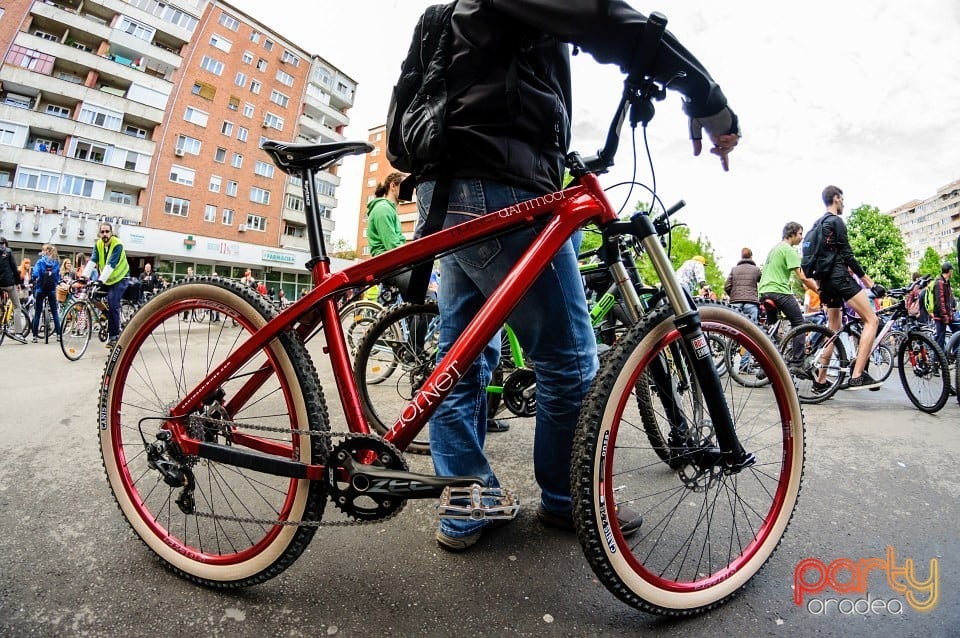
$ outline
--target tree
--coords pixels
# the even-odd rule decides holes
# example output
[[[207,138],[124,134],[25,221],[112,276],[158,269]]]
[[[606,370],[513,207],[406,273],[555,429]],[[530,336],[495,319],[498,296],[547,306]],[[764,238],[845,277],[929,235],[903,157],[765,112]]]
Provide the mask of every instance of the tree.
[[[670,251],[670,258],[674,271],[686,261],[697,255],[702,255],[707,261],[705,268],[707,282],[717,293],[721,297],[725,276],[718,268],[714,250],[709,240],[699,236],[695,240],[690,238],[690,228],[684,225],[676,225],[671,230],[667,245]],[[648,256],[644,255],[639,262],[640,273],[643,281],[648,284],[660,283]]]
[[[852,211],[847,227],[850,245],[857,260],[874,281],[888,288],[893,288],[903,286],[910,281],[906,257],[907,250],[901,234],[890,216],[881,214],[878,208],[864,204]]]
[[[332,241],[329,252],[332,257],[352,260],[356,259],[356,248],[349,244],[347,240],[343,238],[339,238]]]
[[[919,263],[918,270],[922,275],[933,277],[939,276],[941,270],[942,260],[940,256],[933,247],[928,246],[923,255]]]

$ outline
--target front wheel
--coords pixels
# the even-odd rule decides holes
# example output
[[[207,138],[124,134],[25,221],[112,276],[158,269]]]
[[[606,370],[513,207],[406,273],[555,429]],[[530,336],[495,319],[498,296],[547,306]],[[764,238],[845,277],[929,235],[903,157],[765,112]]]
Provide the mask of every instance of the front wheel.
[[[233,281],[200,277],[171,286],[134,316],[109,356],[100,391],[98,422],[103,466],[118,506],[137,535],[173,572],[210,587],[231,588],[263,582],[286,569],[304,550],[317,528],[298,523],[320,521],[325,500],[322,482],[266,474],[230,463],[229,449],[267,453],[303,463],[323,463],[327,453],[327,411],[313,364],[297,332],[283,331],[209,392],[198,412],[173,419],[169,412],[210,373],[236,355],[276,312],[262,297]],[[219,460],[185,455],[170,432],[175,429],[221,451]],[[240,328],[226,328],[224,323],[182,323],[183,313],[212,310],[236,319]]]
[[[733,340],[749,352],[770,381],[764,388],[747,388],[726,377],[719,380],[742,446],[756,457],[756,463],[738,471],[723,469],[716,454],[718,441],[701,394],[697,411],[684,407],[671,425],[671,438],[684,443],[672,464],[663,463],[645,431],[635,394],[643,375],[655,376],[650,366],[665,358],[686,355],[670,308],[661,308],[627,331],[603,365],[583,405],[574,444],[572,476],[575,527],[589,564],[603,584],[623,601],[645,611],[668,615],[688,615],[714,608],[735,594],[760,570],[778,546],[793,513],[800,491],[804,460],[804,433],[801,407],[787,369],[768,336],[748,318],[725,307],[705,305],[699,308],[703,330]],[[628,516],[641,524],[635,535],[625,538],[617,521]]]
[[[934,340],[922,331],[916,330],[909,333],[906,338],[901,342],[897,357],[897,364],[902,385],[908,397],[917,408],[926,413],[934,413],[943,408],[949,398],[950,388],[949,366],[946,356]]]
[[[849,359],[842,339],[836,337],[827,326],[816,324],[802,324],[787,333],[780,343],[779,349],[784,359],[790,362],[790,371],[795,381],[798,395],[802,403],[818,404],[828,399],[838,391],[847,374]],[[799,350],[798,360],[793,360],[795,348]]]

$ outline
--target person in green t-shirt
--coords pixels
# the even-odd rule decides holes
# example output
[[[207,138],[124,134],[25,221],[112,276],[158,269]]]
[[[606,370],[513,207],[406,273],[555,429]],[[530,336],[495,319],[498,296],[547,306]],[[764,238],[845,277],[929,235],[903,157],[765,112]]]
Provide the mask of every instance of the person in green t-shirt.
[[[783,239],[769,253],[763,268],[758,288],[761,305],[767,298],[775,304],[777,312],[786,315],[792,327],[800,325],[804,322],[801,308],[791,286],[791,275],[796,275],[804,286],[815,291],[819,290],[817,283],[804,274],[801,267],[801,257],[796,247],[800,244],[803,234],[803,227],[795,222],[789,222],[784,227],[782,235]],[[799,363],[802,357],[802,340],[795,340],[792,346],[791,360],[787,363],[792,364]],[[768,318],[768,323],[776,321],[777,315]]]

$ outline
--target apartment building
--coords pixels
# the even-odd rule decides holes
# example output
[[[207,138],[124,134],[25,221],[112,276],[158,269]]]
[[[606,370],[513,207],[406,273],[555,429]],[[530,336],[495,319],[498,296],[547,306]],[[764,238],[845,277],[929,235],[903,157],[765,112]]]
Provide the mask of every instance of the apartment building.
[[[895,224],[900,230],[908,251],[907,260],[911,269],[916,268],[927,248],[932,247],[938,254],[943,255],[952,251],[955,246],[956,237],[960,234],[960,180],[956,180],[938,189],[935,195],[924,200],[916,199],[901,205],[886,213],[893,218]]]
[[[363,180],[361,188],[361,207],[359,213],[359,218],[357,240],[357,258],[365,259],[371,256],[368,242],[366,237],[367,221],[367,204],[374,199],[377,185],[383,182],[387,175],[395,170],[386,158],[386,133],[385,124],[369,130],[367,141],[374,146],[374,150],[366,155]],[[408,240],[412,239],[418,216],[416,202],[401,202],[397,208],[403,234]]]
[[[277,170],[258,146],[263,139],[317,143],[342,139],[357,83],[315,54],[309,52],[225,2],[202,0],[58,0],[54,2],[13,0],[0,13],[0,44],[5,52],[0,77],[0,231],[22,255],[33,255],[42,243],[54,242],[65,256],[90,250],[99,220],[113,221],[137,272],[148,261],[169,278],[181,277],[191,265],[198,272],[237,276],[246,266],[292,298],[308,284],[306,224],[299,181]],[[324,236],[330,239],[339,178],[333,170],[318,177]]]

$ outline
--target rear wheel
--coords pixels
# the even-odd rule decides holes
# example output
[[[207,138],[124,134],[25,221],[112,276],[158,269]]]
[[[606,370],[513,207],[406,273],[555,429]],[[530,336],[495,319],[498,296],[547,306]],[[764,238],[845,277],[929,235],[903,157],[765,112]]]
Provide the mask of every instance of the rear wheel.
[[[313,365],[299,336],[293,331],[284,331],[212,391],[203,411],[173,420],[169,410],[197,387],[198,383],[240,349],[276,312],[263,298],[236,282],[201,277],[188,280],[168,289],[136,314],[112,351],[104,375],[98,413],[102,457],[109,483],[120,509],[136,533],[170,569],[190,579],[212,587],[238,587],[262,582],[282,572],[304,551],[316,528],[296,525],[302,521],[319,521],[325,508],[322,482],[273,476],[228,463],[186,455],[169,435],[174,424],[205,444],[272,454],[304,463],[322,463],[328,451],[326,437],[309,435],[329,431],[327,410]],[[183,323],[182,313],[215,310],[238,321],[239,328],[226,328],[224,323]],[[193,490],[170,486],[157,466],[166,467],[187,479]]]
[[[61,348],[65,357],[72,361],[76,361],[84,355],[92,336],[94,324],[92,310],[86,301],[77,301],[69,305],[64,312],[61,328]]]
[[[902,342],[897,357],[897,364],[902,385],[909,399],[919,410],[933,414],[943,408],[949,398],[950,384],[949,365],[943,352],[934,340],[921,331],[911,331]]]
[[[743,448],[757,456],[755,464],[739,471],[724,471],[716,454],[716,435],[699,392],[699,417],[684,408],[684,448],[675,451],[673,466],[664,464],[641,423],[643,419],[634,396],[638,383],[659,358],[679,356],[685,358],[684,348],[670,348],[679,345],[680,335],[669,307],[654,312],[622,336],[601,369],[583,405],[574,444],[572,480],[576,529],[588,561],[599,579],[620,599],[642,610],[667,615],[689,615],[713,608],[738,592],[774,553],[794,511],[800,490],[804,458],[804,434],[801,408],[788,372],[771,341],[746,317],[723,307],[700,306],[703,331],[735,340],[752,354],[771,382],[763,388],[747,388],[726,377],[719,379]],[[631,519],[642,521],[636,534],[625,539],[617,519],[629,510]]]
[[[129,301],[123,300],[120,306],[120,322],[121,328],[125,327],[129,323],[133,316],[137,312],[137,308],[135,304]]]

